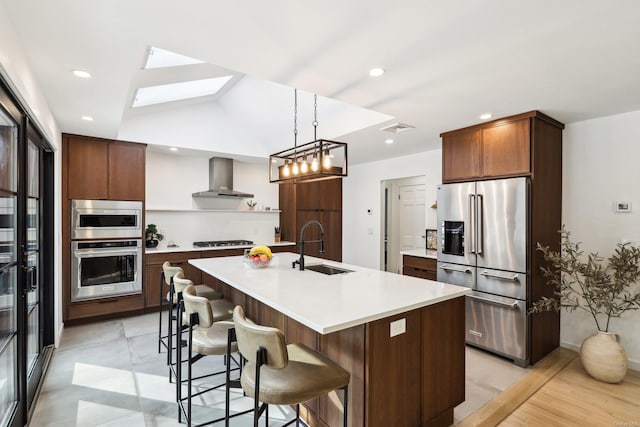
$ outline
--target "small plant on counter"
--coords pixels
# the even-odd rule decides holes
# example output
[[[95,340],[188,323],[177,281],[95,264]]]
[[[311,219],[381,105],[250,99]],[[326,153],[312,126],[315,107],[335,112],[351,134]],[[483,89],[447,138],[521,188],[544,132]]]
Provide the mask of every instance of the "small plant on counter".
[[[163,240],[164,236],[158,232],[158,230],[155,224],[147,224],[145,231],[145,246],[148,248],[152,248],[157,247],[159,241]]]
[[[252,200],[250,200],[246,202],[246,203],[250,210],[254,210],[254,209],[257,204],[258,203]]]

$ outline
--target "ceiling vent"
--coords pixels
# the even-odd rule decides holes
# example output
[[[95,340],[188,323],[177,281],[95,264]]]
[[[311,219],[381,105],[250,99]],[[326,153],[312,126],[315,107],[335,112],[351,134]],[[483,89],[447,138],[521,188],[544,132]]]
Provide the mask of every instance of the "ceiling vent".
[[[401,133],[415,128],[415,126],[413,126],[401,123],[395,123],[388,126],[381,128],[380,130],[389,132],[394,133]]]

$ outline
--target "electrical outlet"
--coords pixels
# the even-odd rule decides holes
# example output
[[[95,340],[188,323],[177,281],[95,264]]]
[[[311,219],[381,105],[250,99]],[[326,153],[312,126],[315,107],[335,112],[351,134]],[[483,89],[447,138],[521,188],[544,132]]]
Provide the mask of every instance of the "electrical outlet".
[[[390,323],[390,337],[393,337],[402,334],[406,332],[406,318],[403,318],[396,321]]]
[[[367,230],[367,234],[369,235],[373,235],[374,230],[372,229],[374,228],[370,227]]]

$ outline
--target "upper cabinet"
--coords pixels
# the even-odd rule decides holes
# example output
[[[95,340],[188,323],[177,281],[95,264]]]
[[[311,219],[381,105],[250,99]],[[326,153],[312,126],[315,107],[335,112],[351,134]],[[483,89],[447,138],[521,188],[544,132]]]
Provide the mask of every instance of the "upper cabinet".
[[[146,144],[127,143],[83,136],[63,134],[65,161],[63,166],[67,175],[67,199],[86,199],[145,200],[145,154]]]
[[[536,122],[542,122],[561,131],[564,126],[559,122],[537,111],[533,111],[515,116],[505,118],[442,134],[443,182],[465,181],[475,179],[530,175],[533,173],[533,158],[532,154],[536,140],[545,136],[535,133]]]
[[[342,204],[342,183],[341,179],[330,179],[312,182],[295,184],[297,188],[296,195],[296,208],[299,210],[341,210]]]

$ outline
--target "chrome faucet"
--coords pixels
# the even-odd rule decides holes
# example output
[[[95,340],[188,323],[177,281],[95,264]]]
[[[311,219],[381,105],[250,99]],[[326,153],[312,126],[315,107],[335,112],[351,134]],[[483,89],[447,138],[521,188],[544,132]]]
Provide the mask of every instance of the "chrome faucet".
[[[300,258],[297,260],[292,262],[292,268],[295,268],[296,264],[300,265],[298,270],[303,271],[305,266],[304,257],[304,243],[320,243],[320,253],[324,253],[324,231],[323,227],[320,222],[314,220],[310,220],[305,223],[302,227],[300,233],[300,239],[299,243],[300,247]],[[320,240],[304,241],[304,233],[307,227],[312,224],[314,224],[318,226],[320,230]]]

